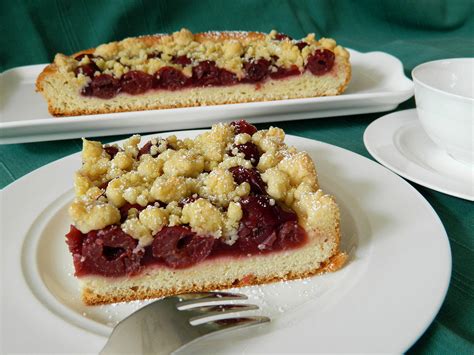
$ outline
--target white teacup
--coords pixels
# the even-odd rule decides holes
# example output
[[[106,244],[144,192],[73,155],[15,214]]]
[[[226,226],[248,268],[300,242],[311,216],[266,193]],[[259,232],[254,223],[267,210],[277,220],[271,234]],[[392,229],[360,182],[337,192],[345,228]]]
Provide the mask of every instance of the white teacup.
[[[414,83],[417,112],[422,126],[427,134],[433,141],[437,145],[446,151],[450,156],[459,161],[467,164],[474,165],[474,58],[459,58],[439,60],[425,63],[413,68],[412,75]]]

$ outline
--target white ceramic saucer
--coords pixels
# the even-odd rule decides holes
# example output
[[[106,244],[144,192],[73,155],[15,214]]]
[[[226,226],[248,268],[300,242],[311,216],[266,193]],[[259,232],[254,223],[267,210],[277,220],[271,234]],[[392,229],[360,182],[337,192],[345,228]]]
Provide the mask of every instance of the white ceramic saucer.
[[[371,123],[364,132],[364,143],[368,151],[376,160],[401,176],[414,182],[440,192],[468,200],[474,201],[474,167],[459,162],[450,157],[447,153],[436,146],[425,133],[419,122],[416,109],[412,109],[388,114]]]

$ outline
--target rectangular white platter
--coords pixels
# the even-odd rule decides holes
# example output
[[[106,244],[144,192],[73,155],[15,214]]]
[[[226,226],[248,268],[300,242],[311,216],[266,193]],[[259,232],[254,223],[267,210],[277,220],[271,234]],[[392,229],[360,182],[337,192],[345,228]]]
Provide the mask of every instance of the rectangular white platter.
[[[6,144],[123,134],[165,131],[208,127],[215,123],[243,118],[253,123],[269,122],[349,115],[388,111],[393,109],[413,95],[413,83],[404,75],[402,63],[395,57],[383,52],[374,52],[362,53],[351,49],[352,79],[344,94],[336,96],[224,105],[108,114],[54,118],[48,112],[46,102],[40,94],[35,91],[35,80],[46,65],[35,65],[15,68],[0,74],[0,144]]]

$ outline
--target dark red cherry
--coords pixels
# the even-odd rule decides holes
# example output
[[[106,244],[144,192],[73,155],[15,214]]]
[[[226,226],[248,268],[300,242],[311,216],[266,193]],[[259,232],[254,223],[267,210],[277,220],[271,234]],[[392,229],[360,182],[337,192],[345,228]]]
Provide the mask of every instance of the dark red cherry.
[[[99,231],[93,231],[89,232],[83,242],[82,249],[82,255],[79,260],[74,259],[76,270],[76,276],[83,273],[98,274],[106,276],[121,276],[137,274],[140,270],[140,261],[144,252],[136,250],[138,241],[122,231],[119,226],[113,225]]]
[[[193,265],[205,259],[211,253],[215,238],[208,236],[200,236],[195,233],[188,227],[178,226],[172,227],[163,227],[154,237],[152,248],[153,256],[162,260],[169,266],[173,268],[185,268]]]
[[[308,43],[301,41],[299,42],[298,42],[295,44],[298,48],[300,51],[307,46],[308,46]]]
[[[147,207],[142,206],[138,204],[131,204],[127,202],[126,204],[121,207],[120,206],[121,222],[123,222],[127,219],[129,210],[133,208],[137,209],[138,211],[139,212],[146,208]]]
[[[189,65],[192,63],[191,59],[189,58],[185,55],[180,55],[182,56],[175,56],[171,58],[172,63],[177,64],[184,66]]]
[[[120,89],[120,81],[112,76],[108,74],[102,74],[93,78],[89,86],[91,91],[91,95],[101,98],[105,99],[109,99],[115,97],[119,93]]]
[[[146,154],[150,154],[150,152],[152,145],[151,141],[148,141],[146,144],[139,149],[139,154],[138,152],[137,159],[139,160],[142,155]]]
[[[220,84],[219,75],[219,69],[213,61],[204,61],[193,67],[192,72],[193,84],[199,86],[211,86]]]
[[[240,202],[243,214],[238,231],[239,238],[237,242],[240,249],[244,251],[254,252],[259,251],[270,250],[277,239],[276,227],[279,223],[279,219],[273,204],[270,203],[270,198],[265,195],[259,195],[257,196],[248,196],[241,199]]]
[[[279,225],[277,229],[277,238],[274,247],[279,250],[288,249],[296,246],[301,245],[302,241],[306,238],[306,234],[303,228],[299,226],[296,221],[288,221]]]
[[[257,133],[257,128],[245,120],[237,120],[239,121],[235,121],[231,122],[231,125],[235,127],[235,133],[237,134],[244,133],[248,134],[252,136],[256,131]]]
[[[268,60],[264,59],[255,60],[250,62],[244,63],[244,67],[246,74],[246,78],[245,78],[247,82],[258,82],[264,80],[267,76],[269,72],[269,68],[271,64]]]
[[[107,146],[103,148],[109,156],[110,156],[112,160],[119,151],[119,148],[114,146]]]
[[[157,86],[168,90],[177,90],[182,88],[187,85],[188,79],[181,71],[175,68],[171,67],[163,67],[157,72],[156,76],[158,80]]]
[[[245,168],[241,166],[237,166],[229,169],[229,170],[233,175],[234,181],[239,184],[246,182],[250,183],[251,191],[256,194],[266,194],[266,186],[261,177],[259,172],[255,168],[249,169]]]
[[[255,253],[259,253],[271,250],[278,237],[275,228],[275,226],[271,225],[259,224],[252,228],[242,223],[238,232],[239,238],[236,243],[236,245],[240,250],[242,252],[250,254]]]
[[[120,82],[121,87],[121,91],[133,95],[141,94],[149,90],[153,87],[153,83],[154,79],[153,76],[141,71],[129,71],[122,76]]]
[[[332,51],[325,49],[317,49],[312,55],[308,57],[308,62],[306,66],[312,74],[317,75],[322,75],[330,71],[334,65],[335,57],[334,53]]]
[[[253,143],[251,142],[247,142],[247,143],[236,145],[233,147],[236,149],[240,152],[244,154],[246,160],[250,160],[253,166],[257,166],[261,155],[259,150],[257,146]],[[231,155],[233,155],[231,150]]]
[[[233,73],[224,69],[220,69],[219,74],[219,79],[220,85],[232,85],[238,83],[239,80],[238,80],[237,76]]]
[[[66,242],[68,246],[70,251],[73,255],[76,254],[81,254],[82,252],[82,246],[83,240],[86,236],[76,228],[76,227],[72,225],[71,224],[69,233],[66,234]]]
[[[156,58],[160,58],[162,53],[163,52],[158,51],[154,51],[154,52],[147,54],[147,58],[149,59]]]
[[[291,40],[293,39],[289,36],[283,33],[278,33],[275,35],[275,39],[278,40],[284,40],[286,39]]]
[[[271,61],[273,65],[274,64],[278,61],[279,57],[280,56],[274,55],[269,56],[271,57]]]
[[[93,62],[90,62],[90,63],[83,65],[78,66],[74,71],[75,75],[78,76],[79,74],[83,74],[84,75],[92,78],[93,77],[95,72],[100,70],[97,65]]]
[[[152,141],[149,141],[139,149],[139,152],[137,156],[137,159],[140,160],[140,157],[145,154],[149,154],[154,157],[158,156],[160,154],[158,151],[151,153],[151,149],[153,145],[158,146],[163,142],[163,139],[158,139],[157,137],[156,141],[157,140],[156,144],[153,144]],[[169,146],[167,146],[167,149],[173,149],[173,147]]]

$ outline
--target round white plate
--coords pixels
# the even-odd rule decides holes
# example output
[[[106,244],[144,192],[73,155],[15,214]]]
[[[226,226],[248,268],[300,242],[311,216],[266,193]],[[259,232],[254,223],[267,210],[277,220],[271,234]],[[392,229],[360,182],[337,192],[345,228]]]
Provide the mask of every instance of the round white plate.
[[[350,352],[404,352],[418,339],[435,317],[445,297],[451,273],[451,253],[446,233],[438,217],[426,200],[405,181],[378,164],[349,151],[328,144],[288,135],[287,143],[309,152],[316,162],[321,184],[327,192],[334,194],[341,208],[342,246],[350,255],[348,264],[337,272],[302,280],[243,288],[239,291],[248,294],[251,303],[259,304],[262,313],[273,318],[270,324],[210,338],[187,349],[191,353],[241,353]],[[73,173],[80,167],[80,155],[76,154],[47,165],[18,180],[2,191],[1,260],[2,351],[29,353],[96,353],[103,347],[113,324],[145,303],[140,302],[86,308],[80,301],[77,282],[73,275],[72,260],[65,245],[64,236],[68,229],[67,206],[73,197]],[[176,132],[179,137],[192,137],[200,131]]]
[[[474,197],[474,166],[470,166],[455,160],[444,151],[436,146],[423,130],[417,116],[416,108],[397,112],[386,115],[372,122],[364,132],[364,144],[371,155],[379,162],[403,177],[426,187],[454,196],[473,201]]]

